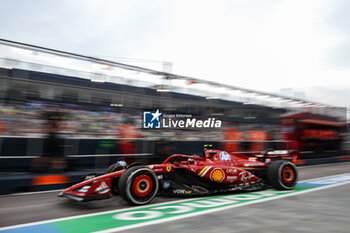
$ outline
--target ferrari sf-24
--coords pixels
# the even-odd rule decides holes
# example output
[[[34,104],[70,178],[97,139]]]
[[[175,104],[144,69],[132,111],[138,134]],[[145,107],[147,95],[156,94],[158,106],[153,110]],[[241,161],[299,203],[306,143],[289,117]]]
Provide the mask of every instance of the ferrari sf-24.
[[[119,161],[108,168],[106,174],[96,177],[92,175],[84,177],[83,181],[68,188],[59,194],[59,196],[64,196],[77,201],[88,201],[109,198],[114,195],[120,195],[124,200],[133,205],[140,205],[149,203],[157,195],[190,196],[210,195],[218,193],[222,193],[238,191],[252,191],[270,188],[281,190],[288,190],[293,189],[297,181],[298,175],[297,169],[293,162],[297,159],[296,151],[288,151],[268,150],[263,153],[252,156],[232,153],[220,150],[214,149],[210,146],[205,146],[202,155],[190,155],[175,154],[167,158],[162,164],[146,165],[133,165],[127,166],[124,161]]]

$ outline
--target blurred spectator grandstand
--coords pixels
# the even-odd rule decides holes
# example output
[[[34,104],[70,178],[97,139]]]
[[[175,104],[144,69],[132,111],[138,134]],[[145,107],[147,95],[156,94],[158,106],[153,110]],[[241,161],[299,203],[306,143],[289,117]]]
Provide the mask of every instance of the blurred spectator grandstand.
[[[124,113],[108,111],[96,111],[73,108],[54,107],[54,109],[63,113],[63,118],[60,123],[60,127],[57,133],[62,137],[83,138],[148,138],[148,139],[165,137],[169,139],[221,139],[221,129],[214,131],[195,131],[183,130],[141,131],[141,114]],[[48,131],[45,125],[46,120],[44,114],[48,110],[52,110],[48,104],[29,102],[20,104],[0,104],[0,134],[4,136],[44,137]]]

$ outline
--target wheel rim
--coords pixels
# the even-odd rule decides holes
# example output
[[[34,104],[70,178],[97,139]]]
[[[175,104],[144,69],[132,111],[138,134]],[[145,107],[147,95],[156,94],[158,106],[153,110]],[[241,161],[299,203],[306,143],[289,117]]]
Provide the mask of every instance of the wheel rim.
[[[147,175],[141,175],[137,177],[136,177],[133,182],[132,185],[132,190],[135,196],[140,197],[144,197],[148,195],[152,190],[153,186],[153,182],[151,178]]]
[[[288,184],[293,183],[295,179],[295,170],[294,172],[293,168],[289,167],[285,167],[282,171],[282,176],[283,182],[287,183]]]

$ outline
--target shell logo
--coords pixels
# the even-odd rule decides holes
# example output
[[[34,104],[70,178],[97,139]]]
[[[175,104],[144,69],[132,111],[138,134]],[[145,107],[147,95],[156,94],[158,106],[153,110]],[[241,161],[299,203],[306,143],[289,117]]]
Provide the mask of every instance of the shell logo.
[[[218,182],[222,182],[222,181],[225,177],[225,175],[222,169],[218,168],[214,168],[216,169],[213,169],[210,175],[210,179],[213,181]]]

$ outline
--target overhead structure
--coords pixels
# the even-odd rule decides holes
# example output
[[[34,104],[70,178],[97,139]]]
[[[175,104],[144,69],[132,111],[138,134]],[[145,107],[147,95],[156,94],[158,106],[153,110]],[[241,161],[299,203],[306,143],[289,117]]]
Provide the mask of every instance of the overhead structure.
[[[337,117],[343,117],[345,109],[320,103],[298,98],[291,97],[229,85],[171,73],[155,70],[94,57],[77,54],[14,41],[4,39],[0,39],[0,51],[2,55],[0,59],[0,67],[12,69],[24,69],[50,73],[55,73],[85,79],[89,79],[93,82],[108,82],[155,89],[159,92],[174,92],[195,95],[205,97],[208,101],[216,99],[221,99],[229,101],[241,102],[246,105],[259,105],[277,108],[285,108],[291,110],[310,112],[323,115],[329,115]]]

